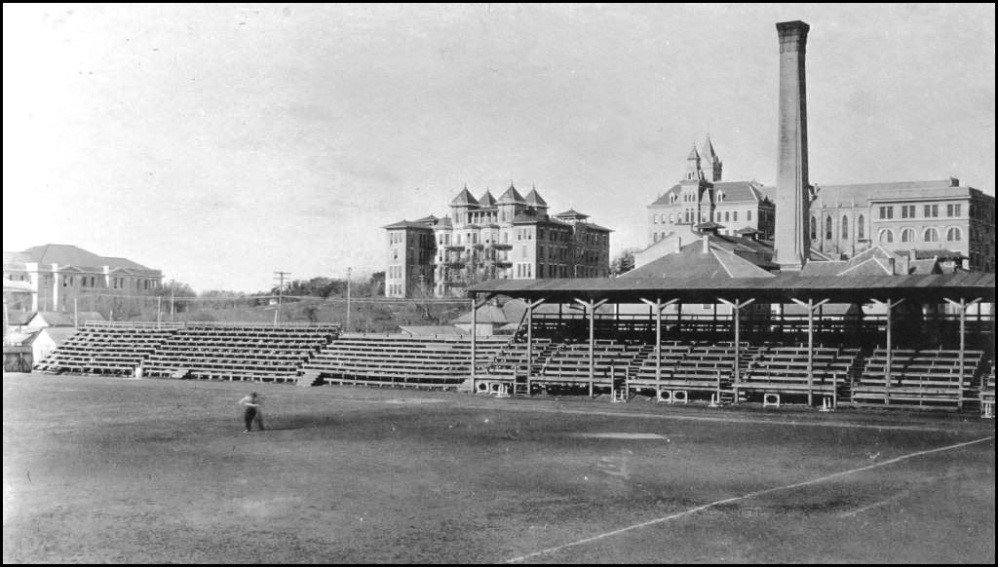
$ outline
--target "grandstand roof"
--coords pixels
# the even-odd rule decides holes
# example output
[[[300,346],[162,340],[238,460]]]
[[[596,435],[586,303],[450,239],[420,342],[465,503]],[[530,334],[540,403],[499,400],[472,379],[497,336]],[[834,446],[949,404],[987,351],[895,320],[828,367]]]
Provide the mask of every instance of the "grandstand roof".
[[[761,302],[785,302],[790,298],[828,299],[834,302],[868,302],[872,299],[910,299],[914,301],[941,301],[945,298],[979,298],[992,303],[995,297],[995,273],[962,273],[946,274],[838,277],[807,277],[792,273],[783,273],[773,277],[691,278],[635,277],[577,279],[493,280],[471,286],[468,291],[475,294],[504,295],[528,299],[544,298],[553,301],[572,302],[575,298],[608,299],[618,302],[637,303],[642,298],[678,299],[688,303],[714,302],[718,297],[730,300],[756,299]]]

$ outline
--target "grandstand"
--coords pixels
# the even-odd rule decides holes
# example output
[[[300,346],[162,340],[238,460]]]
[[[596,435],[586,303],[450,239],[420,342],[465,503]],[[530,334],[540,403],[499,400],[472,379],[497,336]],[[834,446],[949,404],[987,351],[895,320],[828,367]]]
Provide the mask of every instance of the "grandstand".
[[[952,315],[918,308],[957,297],[965,308],[971,295],[993,301],[993,275],[954,274],[830,280],[784,275],[775,278],[716,281],[624,280],[559,280],[541,283],[505,281],[481,283],[471,293],[523,298],[530,308],[515,336],[342,333],[335,324],[88,324],[36,367],[45,371],[204,379],[454,389],[462,386],[477,392],[530,395],[540,392],[606,394],[620,402],[639,394],[661,402],[726,404],[761,403],[764,407],[792,404],[829,409],[845,404],[858,407],[992,411],[994,392],[993,316]],[[693,303],[724,301],[733,306],[746,305],[751,298],[770,305],[802,298],[843,303],[861,297],[884,303],[887,314],[816,324],[757,310],[706,321],[657,311],[629,317],[593,309],[602,299],[634,304],[649,297],[648,305],[664,305],[662,297]],[[529,310],[543,302],[590,305],[583,314],[551,309],[536,315]],[[899,300],[905,299],[918,309],[890,310]]]

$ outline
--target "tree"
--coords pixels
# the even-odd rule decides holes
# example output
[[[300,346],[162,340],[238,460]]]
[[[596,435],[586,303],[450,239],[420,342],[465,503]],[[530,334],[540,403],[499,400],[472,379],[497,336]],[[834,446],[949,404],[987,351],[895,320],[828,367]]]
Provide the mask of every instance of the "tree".
[[[640,250],[639,248],[626,248],[612,260],[610,267],[611,274],[618,276],[634,269],[635,265],[635,258],[634,253]]]

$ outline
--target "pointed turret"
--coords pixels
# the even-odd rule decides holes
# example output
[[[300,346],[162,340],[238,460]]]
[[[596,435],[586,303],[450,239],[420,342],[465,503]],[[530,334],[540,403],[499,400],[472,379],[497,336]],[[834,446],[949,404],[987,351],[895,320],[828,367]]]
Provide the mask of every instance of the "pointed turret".
[[[711,182],[719,182],[722,178],[722,170],[723,164],[716,152],[712,144],[711,139],[708,133],[704,143],[702,159],[702,169],[711,172]]]
[[[699,180],[703,178],[701,167],[701,157],[694,142],[687,158],[687,169],[686,180]]]
[[[500,204],[527,204],[524,198],[516,189],[512,182],[508,189],[500,196],[499,201]]]
[[[478,203],[480,207],[485,208],[491,208],[496,206],[497,202],[489,190],[485,190],[487,191],[478,199]]]
[[[534,188],[528,194],[525,199],[528,204],[535,207],[540,208],[547,208],[547,203]]]
[[[455,198],[449,205],[453,207],[458,206],[477,206],[479,203],[473,196],[465,185],[463,189]]]

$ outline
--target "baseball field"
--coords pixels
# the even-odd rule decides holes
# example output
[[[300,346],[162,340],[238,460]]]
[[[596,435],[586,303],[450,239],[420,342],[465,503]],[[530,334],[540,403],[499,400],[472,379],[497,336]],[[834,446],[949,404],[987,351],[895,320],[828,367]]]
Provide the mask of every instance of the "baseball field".
[[[459,393],[67,376],[7,374],[3,375],[4,562],[648,562],[995,562],[995,451],[993,422],[967,416],[890,412],[836,412],[664,406],[638,399],[624,405],[585,399],[498,399]],[[244,433],[237,401],[254,388],[262,395],[266,431]]]

